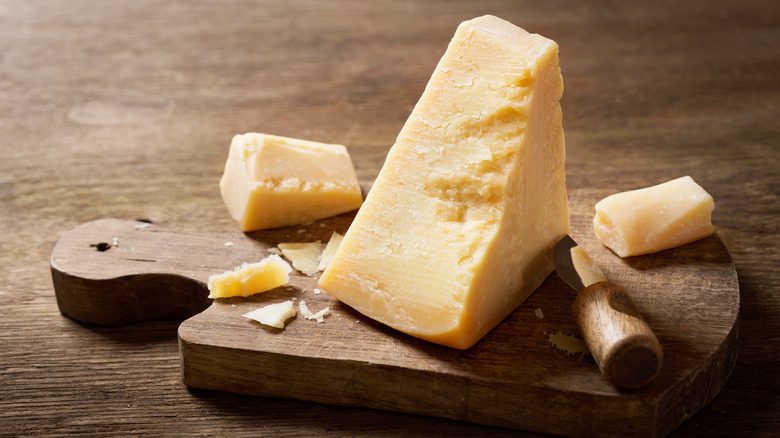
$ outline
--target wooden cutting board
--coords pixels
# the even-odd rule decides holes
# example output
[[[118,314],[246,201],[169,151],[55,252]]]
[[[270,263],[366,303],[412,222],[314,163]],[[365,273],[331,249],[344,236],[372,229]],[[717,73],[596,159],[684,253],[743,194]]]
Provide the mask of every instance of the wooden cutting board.
[[[659,376],[648,387],[632,392],[619,392],[606,381],[589,355],[570,352],[579,344],[569,309],[576,293],[553,273],[525,303],[471,349],[463,351],[439,346],[402,334],[359,314],[323,292],[317,293],[317,278],[293,272],[289,286],[249,297],[209,301],[205,284],[209,275],[262,259],[280,242],[328,241],[332,231],[345,232],[354,216],[349,214],[301,226],[260,232],[213,235],[175,233],[147,223],[110,219],[86,223],[63,235],[52,252],[51,267],[58,305],[64,314],[86,323],[116,325],[156,319],[187,318],[178,330],[184,384],[196,388],[399,411],[567,436],[664,436],[703,407],[721,390],[736,363],[739,310],[739,289],[736,271],[727,249],[716,234],[700,241],[652,255],[622,260],[596,241],[591,225],[594,204],[609,192],[578,189],[570,193],[572,235],[611,279],[625,286],[664,348],[664,364]],[[304,300],[313,312],[328,306],[331,314],[321,323],[296,315],[283,330],[268,328],[241,316],[252,309],[289,299]]]

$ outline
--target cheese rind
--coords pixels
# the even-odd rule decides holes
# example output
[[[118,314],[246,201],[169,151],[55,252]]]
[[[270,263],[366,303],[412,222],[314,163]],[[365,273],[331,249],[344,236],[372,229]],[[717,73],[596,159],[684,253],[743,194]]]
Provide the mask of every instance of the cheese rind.
[[[595,234],[603,244],[621,257],[628,257],[652,253],[682,245],[711,235],[715,231],[710,218],[714,207],[713,198],[688,175],[654,186],[612,195],[598,202],[595,207],[596,211],[593,222]]]
[[[564,171],[565,150],[560,103],[563,87],[555,42],[525,31],[497,17],[486,16],[462,23],[394,144],[377,179],[319,283],[323,289],[365,315],[411,335],[456,348],[469,348],[523,302],[552,271],[552,249],[555,241],[570,230]]]
[[[237,221],[242,231],[249,231],[301,224],[358,209],[362,203],[362,194],[350,156],[343,145],[321,143],[257,133],[248,133],[234,136],[220,183],[220,192],[231,216]]]
[[[207,286],[210,292],[209,298],[221,298],[237,296],[246,296],[267,291],[289,283],[289,274],[292,270],[289,264],[277,255],[272,254],[259,262],[251,264],[245,263],[231,271],[209,277]]]

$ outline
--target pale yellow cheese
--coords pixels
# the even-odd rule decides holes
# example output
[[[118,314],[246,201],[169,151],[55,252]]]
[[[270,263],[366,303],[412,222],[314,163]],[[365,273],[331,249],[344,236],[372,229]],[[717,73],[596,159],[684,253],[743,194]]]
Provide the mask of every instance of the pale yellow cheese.
[[[598,202],[595,207],[594,230],[601,242],[621,257],[627,257],[652,253],[682,245],[711,235],[714,230],[711,220],[711,214],[714,209],[714,199],[688,175],[654,186],[612,195]]]
[[[485,16],[461,24],[389,154],[372,189],[319,282],[323,289],[367,316],[413,336],[456,348],[469,348],[526,299],[552,271],[552,249],[556,240],[570,231],[564,171],[565,148],[560,103],[563,87],[558,60],[558,46],[554,41],[527,32],[497,17]]]
[[[329,308],[325,307],[316,313],[312,313],[305,301],[301,300],[299,303],[299,309],[301,313],[305,318],[310,320],[313,319],[320,323],[324,322],[325,316],[329,314]]]
[[[606,281],[606,278],[599,267],[580,246],[573,246],[570,250],[572,264],[584,287],[586,287],[599,282]]]
[[[282,303],[271,304],[247,313],[242,316],[252,319],[265,325],[281,329],[283,329],[287,320],[296,315],[292,300],[281,302]]]
[[[272,254],[259,262],[251,264],[245,263],[231,271],[209,277],[207,286],[210,292],[209,298],[221,298],[237,296],[246,296],[270,290],[288,283],[289,279],[289,274],[292,270],[289,264],[277,255]]]
[[[314,242],[296,243],[280,243],[278,246],[284,256],[291,262],[293,267],[306,275],[311,276],[320,271],[319,265],[325,246],[319,241]]]
[[[269,252],[277,252],[287,258],[292,264],[294,268],[307,275],[311,276],[325,269],[333,258],[340,243],[343,238],[342,234],[333,231],[331,237],[325,246],[319,241],[314,242],[292,243],[282,243],[278,244],[278,248],[272,248]]]
[[[331,236],[321,256],[318,268],[323,271],[332,261],[337,251],[340,244],[344,236],[334,231]]]
[[[233,138],[220,185],[221,194],[231,216],[237,220],[242,231],[251,231],[300,224],[336,215],[357,209],[362,203],[362,195],[352,162],[345,147],[341,145],[320,143],[257,133],[247,133]]]
[[[577,338],[573,335],[566,335],[559,330],[557,333],[550,333],[549,336],[548,343],[558,349],[564,352],[568,355],[579,355],[583,357],[589,354],[589,349],[586,343],[581,339]]]

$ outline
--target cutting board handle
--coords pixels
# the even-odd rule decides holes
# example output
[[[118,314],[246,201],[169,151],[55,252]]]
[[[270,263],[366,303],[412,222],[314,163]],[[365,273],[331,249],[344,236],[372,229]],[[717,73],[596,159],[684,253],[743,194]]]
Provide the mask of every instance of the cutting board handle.
[[[155,320],[174,320],[181,321],[206,309],[210,304],[205,280],[197,265],[209,259],[200,249],[223,246],[225,240],[170,232],[147,222],[115,219],[103,219],[83,224],[63,234],[53,249],[50,264],[53,284],[58,306],[62,313],[77,321],[104,326],[116,326]]]
[[[640,313],[624,288],[614,283],[603,281],[588,286],[579,293],[573,305],[573,315],[585,341],[603,374],[619,389],[634,389],[644,386],[654,379],[660,370],[663,360],[663,350],[655,335],[649,326],[642,318]]]

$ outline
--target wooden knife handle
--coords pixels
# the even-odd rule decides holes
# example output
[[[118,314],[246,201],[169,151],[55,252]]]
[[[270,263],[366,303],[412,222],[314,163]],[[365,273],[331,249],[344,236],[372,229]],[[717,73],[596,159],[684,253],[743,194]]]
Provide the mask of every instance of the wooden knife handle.
[[[642,318],[637,308],[624,288],[614,283],[605,281],[590,285],[579,293],[572,308],[575,321],[598,366],[607,379],[620,389],[637,389],[649,383],[659,373],[663,360],[663,349],[649,326]]]

